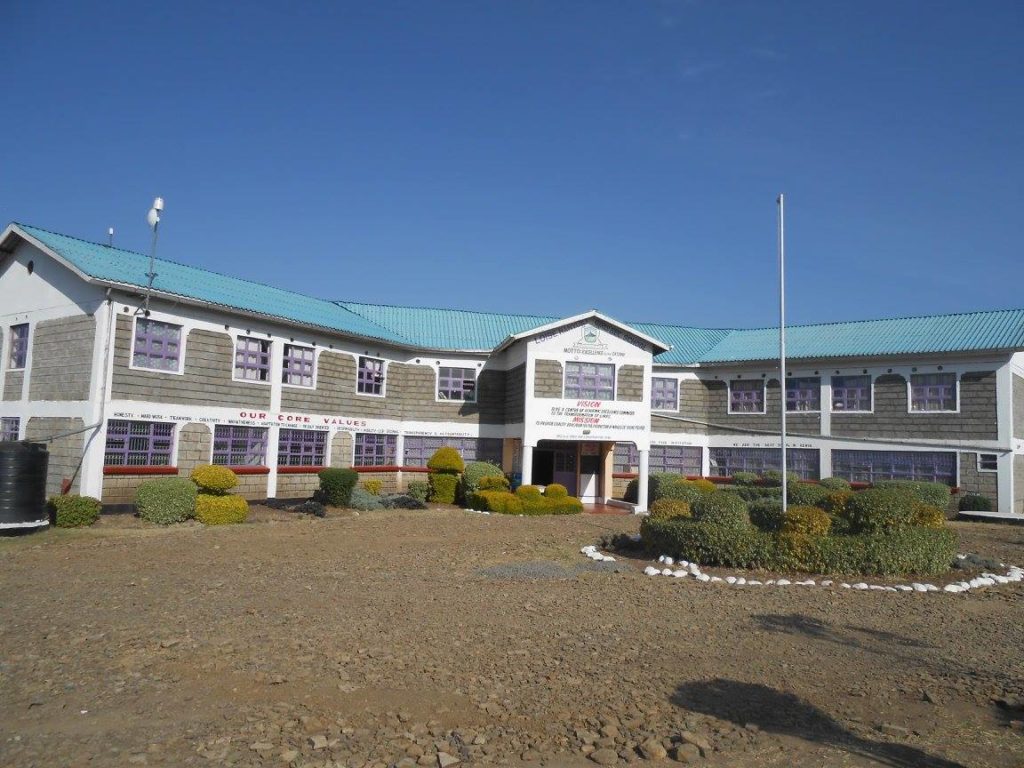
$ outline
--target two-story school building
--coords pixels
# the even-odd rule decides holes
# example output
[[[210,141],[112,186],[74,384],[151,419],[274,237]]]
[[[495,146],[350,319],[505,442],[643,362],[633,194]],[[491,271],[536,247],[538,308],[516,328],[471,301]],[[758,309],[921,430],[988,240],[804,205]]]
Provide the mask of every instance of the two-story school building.
[[[307,497],[324,466],[349,467],[381,479],[390,491],[422,478],[427,459],[441,444],[455,445],[465,458],[495,461],[523,483],[561,483],[586,502],[620,498],[629,478],[639,477],[642,511],[649,471],[716,477],[780,467],[778,424],[783,406],[789,413],[788,463],[803,478],[837,476],[856,481],[902,478],[934,480],[989,497],[1002,515],[1024,516],[1024,309],[802,326],[788,329],[789,368],[784,385],[778,380],[777,329],[706,329],[694,326],[620,322],[595,311],[559,318],[323,300],[159,259],[150,285],[148,256],[15,223],[0,238],[0,439],[46,441],[50,447],[49,490],[90,494],[110,505],[130,504],[140,481],[159,475],[187,475],[196,465],[210,462],[232,467],[241,477],[241,492],[251,499]]]

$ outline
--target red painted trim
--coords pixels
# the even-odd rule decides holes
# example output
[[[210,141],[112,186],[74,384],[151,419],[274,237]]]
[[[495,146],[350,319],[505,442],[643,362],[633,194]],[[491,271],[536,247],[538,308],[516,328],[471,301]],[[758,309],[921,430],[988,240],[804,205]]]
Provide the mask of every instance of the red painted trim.
[[[270,468],[265,466],[254,466],[248,465],[244,466],[228,466],[236,475],[265,475],[270,473]]]
[[[102,474],[115,476],[120,475],[135,475],[139,476],[162,475],[178,475],[178,468],[169,466],[105,466]]]
[[[634,479],[638,477],[638,473],[613,473],[612,477],[616,479]]]
[[[386,465],[384,466],[364,466],[352,467],[352,469],[358,473],[371,473],[394,472],[425,473],[429,473],[430,470],[425,467],[411,467],[392,465]]]
[[[328,467],[316,466],[278,466],[277,469],[278,474],[315,474]]]

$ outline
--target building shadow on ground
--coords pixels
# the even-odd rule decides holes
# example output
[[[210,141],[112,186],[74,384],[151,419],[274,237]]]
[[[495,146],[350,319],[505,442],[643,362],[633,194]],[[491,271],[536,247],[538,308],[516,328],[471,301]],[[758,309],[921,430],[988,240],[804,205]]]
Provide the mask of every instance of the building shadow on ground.
[[[869,739],[851,732],[826,713],[793,694],[778,691],[767,686],[719,678],[680,685],[671,698],[672,703],[683,709],[708,715],[742,726],[756,725],[764,732],[795,737],[813,743],[837,748],[893,768],[965,768],[961,764],[931,755],[913,746]]]
[[[765,631],[798,635],[876,653],[882,651],[891,653],[893,648],[902,648],[917,649],[934,647],[922,641],[882,630],[850,625],[838,626],[801,614],[762,614],[751,617],[759,628]],[[879,647],[871,647],[875,643]]]

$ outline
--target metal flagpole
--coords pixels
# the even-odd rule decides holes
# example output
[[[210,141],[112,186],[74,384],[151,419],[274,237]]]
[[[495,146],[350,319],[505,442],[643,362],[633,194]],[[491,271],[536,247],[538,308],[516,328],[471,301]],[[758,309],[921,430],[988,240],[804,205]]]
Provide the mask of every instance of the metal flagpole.
[[[780,193],[777,199],[778,209],[778,247],[779,269],[779,297],[780,317],[779,334],[781,435],[780,446],[781,450],[782,504],[784,515],[787,509],[787,480],[786,421],[787,411],[786,378],[785,314],[785,270],[784,247],[784,195]]]

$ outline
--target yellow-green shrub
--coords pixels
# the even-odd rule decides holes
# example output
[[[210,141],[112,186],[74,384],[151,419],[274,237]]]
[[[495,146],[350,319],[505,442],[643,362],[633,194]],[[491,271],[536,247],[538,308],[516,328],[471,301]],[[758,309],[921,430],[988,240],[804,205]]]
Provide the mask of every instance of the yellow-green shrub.
[[[455,504],[456,492],[459,480],[459,476],[456,474],[434,472],[429,475],[429,479],[431,491],[430,502],[449,504]]]
[[[922,527],[939,529],[945,527],[946,521],[946,516],[943,509],[936,506],[918,502],[914,507],[913,524]]]
[[[691,517],[691,511],[689,502],[676,499],[663,498],[657,500],[651,505],[649,516],[656,519],[687,518]]]
[[[512,492],[496,490],[479,490],[470,497],[469,502],[472,508],[479,511],[487,511],[502,514],[523,514],[523,501]]]
[[[458,474],[464,471],[465,467],[465,462],[456,448],[449,446],[443,446],[437,449],[427,462],[427,467],[431,472],[450,473]]]
[[[383,481],[376,479],[369,479],[363,482],[363,488],[369,493],[374,496],[380,496],[383,486]]]
[[[95,522],[99,517],[102,506],[100,500],[92,497],[70,494],[52,497],[47,501],[54,514],[55,526],[65,528],[89,526]]]
[[[688,482],[689,482],[698,490],[703,493],[711,493],[718,490],[718,486],[712,481],[703,478],[699,478]]]
[[[525,499],[533,499],[542,498],[542,491],[540,487],[532,485],[526,485],[522,486],[519,486],[514,493],[519,497]]]
[[[809,506],[793,506],[787,508],[781,528],[781,535],[797,534],[808,537],[818,537],[827,535],[831,527],[831,519],[825,511],[817,507]]]
[[[543,495],[548,498],[560,499],[568,497],[567,489],[563,484],[553,483],[546,486],[544,490]]]
[[[486,476],[481,478],[478,486],[478,490],[497,491],[510,491],[510,484],[508,479],[503,475],[499,476]]]
[[[243,497],[232,495],[201,494],[196,498],[195,518],[206,525],[215,525],[237,523],[245,522],[248,512],[248,503]]]
[[[205,493],[225,493],[239,484],[237,476],[229,467],[215,465],[198,465],[192,472],[189,478]]]
[[[834,491],[826,496],[822,503],[822,507],[827,513],[837,516],[842,516],[846,514],[848,501],[854,496],[854,492],[850,490]]]

